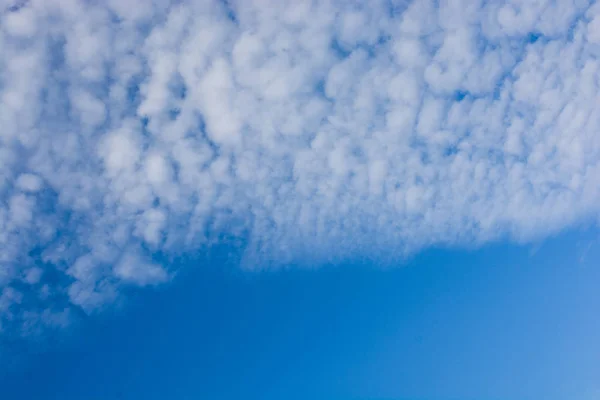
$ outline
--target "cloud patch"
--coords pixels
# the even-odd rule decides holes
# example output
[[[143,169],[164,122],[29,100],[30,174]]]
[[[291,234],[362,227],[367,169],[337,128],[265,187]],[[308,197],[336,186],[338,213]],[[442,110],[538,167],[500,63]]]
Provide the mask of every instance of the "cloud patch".
[[[80,0],[33,0],[21,2],[0,1],[0,228],[0,327],[22,330],[34,316],[62,327],[74,307],[90,313],[117,298],[122,287],[155,285],[167,281],[173,272],[150,261],[153,253],[175,254],[205,248],[227,237],[243,240],[246,265],[259,260],[281,263],[306,260],[317,263],[357,255],[405,255],[433,245],[476,245],[503,238],[519,241],[539,239],[584,221],[597,221],[600,205],[599,66],[600,6],[584,1],[374,1],[367,6],[347,1],[192,1],[142,0],[91,2]]]

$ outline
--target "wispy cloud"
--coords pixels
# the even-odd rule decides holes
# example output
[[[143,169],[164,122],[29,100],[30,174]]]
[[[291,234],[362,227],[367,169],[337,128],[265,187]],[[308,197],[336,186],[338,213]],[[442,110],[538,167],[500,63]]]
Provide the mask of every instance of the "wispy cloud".
[[[192,251],[227,236],[243,238],[248,259],[267,258],[281,262],[310,259],[316,262],[354,255],[408,253],[433,245],[472,245],[506,237],[516,241],[537,240],[586,219],[596,219],[600,210],[600,109],[598,77],[600,46],[600,6],[586,1],[371,1],[229,1],[109,0],[101,3],[78,0],[0,1],[0,318],[3,326],[24,326],[31,315],[46,315],[46,321],[64,321],[65,310],[76,306],[90,312],[117,297],[122,286],[159,284],[172,274],[146,257],[153,252]]]

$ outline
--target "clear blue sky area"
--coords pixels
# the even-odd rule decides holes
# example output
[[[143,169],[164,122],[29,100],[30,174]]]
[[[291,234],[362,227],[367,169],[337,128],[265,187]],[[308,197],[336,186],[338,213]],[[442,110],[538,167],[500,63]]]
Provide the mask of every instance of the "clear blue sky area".
[[[594,233],[561,235],[536,248],[496,245],[476,251],[427,251],[404,266],[384,271],[375,264],[365,263],[306,270],[283,270],[276,272],[242,273],[224,265],[223,255],[218,253],[210,260],[187,261],[186,272],[173,283],[152,292],[137,293],[122,310],[83,320],[70,339],[27,357],[22,356],[18,367],[3,368],[0,384],[5,399],[174,399],[404,399],[443,400],[457,399],[594,400],[600,371],[600,328],[599,253]]]

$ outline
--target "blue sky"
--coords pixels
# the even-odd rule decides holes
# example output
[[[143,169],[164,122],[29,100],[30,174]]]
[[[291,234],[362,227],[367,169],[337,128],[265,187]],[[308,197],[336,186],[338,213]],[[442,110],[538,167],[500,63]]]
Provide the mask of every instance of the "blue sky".
[[[596,314],[600,303],[597,284],[599,278],[597,246],[586,251],[588,244],[598,242],[596,232],[564,234],[537,247],[494,245],[474,252],[429,250],[402,267],[382,271],[374,263],[345,263],[316,270],[296,270],[250,274],[232,270],[218,251],[207,267],[198,267],[195,262],[185,261],[187,273],[170,286],[134,296],[122,310],[83,321],[67,340],[22,359],[18,367],[2,368],[1,381],[5,398],[50,399],[188,399],[210,398],[229,399],[486,399],[597,399],[600,368],[599,322]]]
[[[598,224],[600,213],[600,5],[591,0],[371,0],[0,0],[0,360],[9,397],[35,398],[35,390],[60,398],[133,398],[240,397],[242,392],[260,398],[352,397],[598,399],[594,318]]]

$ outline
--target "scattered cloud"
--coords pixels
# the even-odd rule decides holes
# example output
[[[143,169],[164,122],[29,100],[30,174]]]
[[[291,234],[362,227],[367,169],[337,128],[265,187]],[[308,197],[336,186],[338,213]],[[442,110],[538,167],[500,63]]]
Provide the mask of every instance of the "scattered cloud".
[[[516,241],[538,240],[580,222],[597,219],[600,208],[600,103],[599,99],[600,5],[585,0],[488,2],[473,0],[372,1],[367,3],[331,0],[323,1],[109,0],[101,3],[78,0],[0,0],[0,326],[25,327],[33,317],[59,326],[67,322],[69,308],[90,312],[116,299],[123,285],[149,286],[167,281],[173,272],[151,262],[150,254],[193,251],[228,237],[244,239],[246,260],[286,262],[308,259],[317,262],[363,254],[403,255],[434,245],[475,245],[504,238]]]

